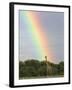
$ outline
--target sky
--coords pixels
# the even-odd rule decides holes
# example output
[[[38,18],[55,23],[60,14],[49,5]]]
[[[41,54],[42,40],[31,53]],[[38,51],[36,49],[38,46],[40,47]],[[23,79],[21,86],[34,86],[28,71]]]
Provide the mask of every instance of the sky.
[[[28,59],[33,59],[40,60],[40,61],[45,59],[45,53],[47,57],[48,57],[49,61],[53,61],[55,63],[59,63],[59,62],[64,60],[64,13],[62,12],[57,12],[41,11],[19,11],[19,59],[23,61],[24,61]]]

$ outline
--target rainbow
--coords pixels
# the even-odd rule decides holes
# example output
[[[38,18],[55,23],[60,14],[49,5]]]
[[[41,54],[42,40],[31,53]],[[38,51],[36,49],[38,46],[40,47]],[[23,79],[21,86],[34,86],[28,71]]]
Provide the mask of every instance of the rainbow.
[[[24,17],[24,19],[27,23],[27,26],[29,34],[31,34],[33,42],[34,42],[34,45],[39,49],[36,50],[37,54],[41,55],[42,59],[44,60],[45,58],[46,55],[48,59],[50,61],[52,61],[53,55],[53,53],[50,46],[49,45],[50,42],[48,36],[46,38],[46,35],[44,31],[45,28],[42,26],[40,20],[37,15],[36,12],[32,11],[22,11],[21,14],[22,16],[22,20]],[[27,20],[25,20],[25,19],[26,19]],[[43,58],[44,58],[44,59],[43,59]]]

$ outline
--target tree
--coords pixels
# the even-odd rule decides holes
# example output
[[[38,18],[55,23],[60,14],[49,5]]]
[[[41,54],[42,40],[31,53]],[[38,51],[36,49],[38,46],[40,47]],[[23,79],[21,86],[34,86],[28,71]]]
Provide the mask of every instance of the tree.
[[[59,64],[58,68],[59,72],[60,75],[64,75],[64,62],[62,60]]]
[[[32,60],[27,60],[23,62],[20,61],[19,64],[19,78],[28,78],[37,77],[37,78],[41,76],[43,77],[47,76],[51,77],[50,76],[52,77],[55,76],[59,76],[64,75],[64,63],[62,60],[59,64],[55,64],[47,61],[46,63],[46,61],[42,61],[31,59]]]

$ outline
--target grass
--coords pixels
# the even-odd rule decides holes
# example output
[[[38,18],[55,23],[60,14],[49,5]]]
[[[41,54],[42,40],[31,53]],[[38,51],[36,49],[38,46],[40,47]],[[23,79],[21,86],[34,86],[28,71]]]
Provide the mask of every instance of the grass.
[[[49,78],[60,78],[65,76],[63,75],[53,75],[49,76],[39,76],[31,77],[27,77],[19,78],[20,80],[25,79],[36,79]]]

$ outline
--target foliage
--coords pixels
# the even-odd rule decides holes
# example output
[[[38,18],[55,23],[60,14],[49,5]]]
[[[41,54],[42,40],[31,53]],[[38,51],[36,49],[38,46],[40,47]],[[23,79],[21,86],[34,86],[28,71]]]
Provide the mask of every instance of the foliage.
[[[64,74],[64,62],[62,61],[58,64],[50,63],[52,62],[48,62],[36,60],[31,59],[33,60],[27,60],[23,62],[21,61],[19,61],[19,78],[29,78],[36,77],[34,78],[38,77],[36,78],[41,77],[48,77],[59,76],[63,76]]]

